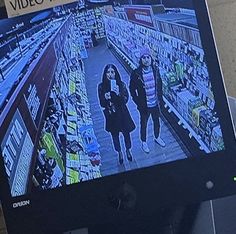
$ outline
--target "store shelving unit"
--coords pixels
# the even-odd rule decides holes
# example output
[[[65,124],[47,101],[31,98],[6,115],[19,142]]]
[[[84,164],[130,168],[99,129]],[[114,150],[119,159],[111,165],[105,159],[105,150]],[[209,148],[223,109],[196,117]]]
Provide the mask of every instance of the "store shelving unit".
[[[39,154],[44,149],[46,149],[46,155],[43,156],[46,163],[51,159],[55,160],[57,170],[52,168],[51,176],[47,170],[46,173],[47,180],[38,181],[41,189],[45,189],[76,183],[87,180],[101,177],[100,170],[101,161],[98,142],[93,131],[93,123],[91,117],[90,108],[86,92],[85,81],[84,67],[82,59],[86,57],[87,53],[80,29],[74,25],[74,19],[70,19],[70,24],[67,25],[65,39],[57,52],[57,65],[55,73],[54,83],[50,93],[49,102],[46,119],[44,123],[44,127],[41,134],[40,148],[38,150]],[[36,168],[35,177],[37,181],[37,172],[40,166],[38,161]],[[47,138],[47,148],[45,145],[45,138]],[[50,149],[55,149],[50,151]]]
[[[93,46],[93,44],[91,36],[91,32],[94,31],[96,34],[96,38],[99,39],[105,37],[105,32],[103,20],[102,16],[102,12],[100,8],[93,8],[95,9],[85,10],[81,12],[75,14],[75,21],[76,25],[78,25],[82,34],[86,48],[94,47]]]

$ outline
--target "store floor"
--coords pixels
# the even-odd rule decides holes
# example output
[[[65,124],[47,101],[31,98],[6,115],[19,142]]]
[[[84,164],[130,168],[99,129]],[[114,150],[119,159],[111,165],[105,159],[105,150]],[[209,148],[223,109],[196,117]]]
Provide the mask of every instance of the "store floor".
[[[166,143],[166,147],[163,148],[153,141],[153,128],[151,119],[149,120],[148,131],[148,143],[150,150],[150,154],[145,154],[142,150],[139,135],[139,114],[131,98],[129,98],[128,107],[134,121],[136,125],[136,129],[131,133],[132,143],[132,153],[134,158],[133,162],[129,162],[125,157],[124,165],[119,165],[118,160],[117,153],[114,151],[110,134],[104,130],[104,118],[102,110],[100,107],[98,98],[97,89],[98,84],[101,82],[101,78],[105,65],[111,63],[115,64],[118,68],[122,79],[126,84],[128,89],[129,75],[122,65],[107,47],[105,40],[100,40],[98,46],[93,48],[88,49],[88,59],[84,59],[85,67],[87,92],[91,109],[92,118],[94,123],[94,131],[100,145],[100,150],[102,161],[101,172],[102,176],[113,174],[129,170],[135,169],[177,160],[186,158],[189,154],[184,146],[166,120],[161,119],[161,136]],[[125,152],[123,137],[121,137],[121,142],[123,146],[123,152]]]

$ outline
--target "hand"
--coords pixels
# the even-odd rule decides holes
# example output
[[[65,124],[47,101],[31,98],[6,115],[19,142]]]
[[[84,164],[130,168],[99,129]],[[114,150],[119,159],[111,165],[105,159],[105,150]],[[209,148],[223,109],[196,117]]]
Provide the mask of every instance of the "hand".
[[[119,87],[120,86],[116,85],[113,90],[113,93],[114,91],[117,96],[119,95]]]
[[[159,103],[159,106],[162,111],[164,108],[165,103],[164,102],[162,99]]]
[[[105,93],[105,99],[107,100],[111,99],[111,96],[110,92],[106,92],[108,93]]]

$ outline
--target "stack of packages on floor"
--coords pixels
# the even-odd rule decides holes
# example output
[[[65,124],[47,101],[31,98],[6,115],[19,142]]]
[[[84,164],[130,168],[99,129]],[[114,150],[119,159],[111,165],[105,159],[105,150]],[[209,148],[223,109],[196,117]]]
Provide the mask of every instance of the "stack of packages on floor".
[[[81,33],[78,27],[71,23],[68,29],[68,36],[64,44],[64,54],[59,57],[55,75],[55,80],[50,95],[45,123],[42,131],[38,154],[37,164],[34,176],[41,189],[53,188],[68,184],[78,183],[78,182],[101,177],[100,170],[101,159],[97,140],[93,130],[93,123],[91,117],[90,108],[86,92],[85,81],[84,68],[82,60],[78,60],[78,58],[86,58],[87,54],[83,40],[81,40]]]
[[[105,26],[107,33],[108,41],[117,52],[122,56],[124,61],[132,68],[137,67],[139,62],[139,52],[145,45],[151,49],[152,57],[156,59],[163,83],[163,90],[164,100],[167,106],[178,118],[183,127],[189,131],[189,136],[194,138],[199,142],[200,148],[206,152],[216,151],[224,149],[223,136],[219,124],[219,120],[214,110],[215,103],[210,80],[206,64],[204,60],[204,52],[202,48],[200,37],[198,29],[186,27],[182,25],[173,24],[169,22],[160,21],[155,19],[155,29],[150,28],[133,23],[114,17],[106,15],[104,18]]]

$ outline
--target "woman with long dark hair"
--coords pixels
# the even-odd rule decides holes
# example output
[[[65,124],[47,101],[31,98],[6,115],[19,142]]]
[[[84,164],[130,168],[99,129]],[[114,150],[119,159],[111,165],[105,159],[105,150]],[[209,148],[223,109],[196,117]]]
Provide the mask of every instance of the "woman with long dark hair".
[[[112,137],[114,147],[118,154],[119,163],[123,165],[123,156],[121,148],[119,135],[122,133],[124,137],[126,152],[127,160],[132,161],[131,146],[131,141],[130,132],[135,129],[135,125],[131,117],[126,105],[128,101],[129,95],[124,82],[122,82],[120,75],[118,70],[114,64],[109,64],[105,66],[102,77],[102,82],[98,86],[98,92],[100,104],[103,109],[104,114],[105,118],[105,127],[106,131],[110,132]]]

